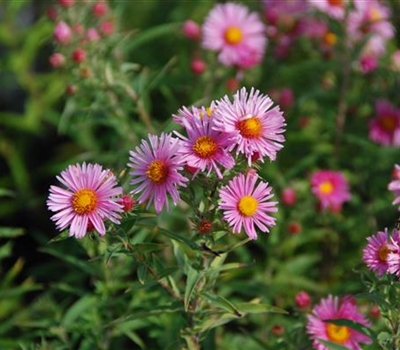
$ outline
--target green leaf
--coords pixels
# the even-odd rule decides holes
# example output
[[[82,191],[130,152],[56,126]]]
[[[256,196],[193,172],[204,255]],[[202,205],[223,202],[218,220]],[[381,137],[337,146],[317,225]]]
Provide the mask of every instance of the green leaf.
[[[376,339],[376,335],[370,328],[352,320],[346,319],[328,319],[324,321],[330,323],[340,326],[345,326],[350,328],[373,339]]]
[[[184,244],[191,248],[191,249],[198,250],[199,248],[196,244],[192,242],[185,237],[178,234],[172,232],[163,228],[160,228],[159,226],[158,230],[164,235],[167,236],[167,237]]]
[[[203,277],[203,273],[201,273],[196,270],[189,265],[187,267],[187,277],[185,290],[184,299],[184,303],[185,311],[188,311],[191,298],[196,286]]]
[[[238,309],[241,313],[248,314],[270,313],[274,313],[287,314],[288,312],[284,309],[266,304],[260,303],[254,303],[249,302],[245,303],[237,303],[236,305]]]
[[[94,296],[90,295],[86,295],[81,298],[72,305],[65,314],[61,322],[66,328],[68,328],[74,324],[76,323],[74,322],[89,309],[93,308],[98,302],[97,298]]]
[[[221,296],[219,296],[210,292],[203,292],[199,294],[202,297],[212,304],[213,305],[221,309],[229,312],[233,314],[238,317],[241,317],[242,315],[234,304],[225,298]]]
[[[15,197],[15,192],[12,191],[7,189],[1,188],[0,189],[0,197]]]
[[[139,282],[143,285],[145,284],[145,281],[147,273],[147,267],[144,265],[140,265],[138,268],[137,273]]]
[[[140,244],[135,244],[130,247],[131,250],[136,253],[140,253],[143,254],[152,252],[156,252],[162,250],[167,246],[166,244],[158,243],[138,243]]]
[[[201,323],[192,330],[199,333],[205,332],[209,330],[225,324],[230,322],[233,320],[237,320],[239,317],[234,314],[230,313],[219,315],[217,316],[219,317],[210,317],[206,319],[203,323]]]
[[[20,236],[24,234],[24,230],[22,228],[6,227],[0,227],[0,238],[14,238]]]
[[[333,350],[348,350],[348,347],[347,347],[334,343],[321,339],[318,339],[316,340],[330,349]]]

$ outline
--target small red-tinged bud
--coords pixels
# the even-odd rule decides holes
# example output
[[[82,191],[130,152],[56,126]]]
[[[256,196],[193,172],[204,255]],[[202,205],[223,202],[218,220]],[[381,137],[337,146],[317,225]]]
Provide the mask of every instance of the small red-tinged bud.
[[[108,36],[114,33],[115,28],[114,26],[114,22],[110,20],[106,20],[108,21],[104,21],[99,24],[99,30],[102,35],[107,36]]]
[[[256,170],[252,168],[249,168],[249,169],[245,171],[245,174],[248,176],[257,176],[258,174]]]
[[[292,106],[294,101],[294,96],[293,91],[289,88],[283,88],[280,92],[279,102],[278,102],[280,106],[284,109],[286,109]]]
[[[291,234],[295,234],[293,235],[300,233],[302,229],[302,226],[297,222],[292,222],[288,224],[288,232]]]
[[[46,9],[46,15],[49,20],[54,21],[57,19],[58,13],[57,15],[57,10],[52,6],[48,6]]]
[[[123,195],[121,198],[121,203],[123,207],[124,212],[130,212],[135,204],[136,204],[134,200],[133,200],[131,196],[127,195]]]
[[[66,61],[65,57],[63,54],[59,53],[53,53],[49,58],[50,65],[54,68],[58,68],[64,66]]]
[[[198,41],[200,39],[201,35],[201,29],[199,25],[199,24],[192,20],[186,20],[183,25],[182,27],[182,31],[185,37],[189,39],[194,41]]]
[[[72,52],[72,58],[74,62],[79,63],[84,62],[86,59],[86,51],[80,48],[76,49]]]
[[[70,96],[71,96],[75,94],[77,90],[77,87],[74,85],[71,84],[67,86],[66,90],[66,94]]]
[[[71,41],[72,37],[72,31],[70,27],[64,22],[62,21],[57,23],[54,29],[53,33],[53,37],[56,42],[60,44],[67,44]]]
[[[228,91],[233,92],[238,90],[239,86],[239,80],[233,77],[231,78],[229,78],[226,82],[226,86],[228,90]]]
[[[212,224],[209,220],[203,219],[199,222],[198,227],[198,232],[202,234],[207,234],[211,232],[212,230],[213,225]]]
[[[271,330],[272,334],[278,337],[281,337],[285,332],[285,330],[283,326],[278,324],[276,324],[272,326]]]
[[[85,31],[85,27],[81,24],[74,24],[72,28],[73,32],[80,36],[82,36],[83,35]]]
[[[378,318],[382,315],[381,314],[380,310],[378,306],[374,304],[371,308],[369,312],[370,316],[374,318]]]
[[[198,75],[200,75],[205,72],[206,66],[203,60],[196,58],[192,60],[190,67],[192,72]]]
[[[187,163],[184,167],[185,170],[189,173],[193,175],[200,170],[199,169],[199,168],[194,167],[190,166]]]
[[[93,224],[90,220],[88,220],[87,227],[87,232],[90,232],[95,231],[95,228]]]
[[[87,39],[92,42],[96,42],[100,40],[100,36],[98,32],[95,28],[89,28],[86,35]]]
[[[302,291],[298,293],[297,293],[295,297],[295,302],[296,306],[300,309],[305,309],[309,307],[311,302],[311,300],[309,294],[306,292]]]
[[[286,188],[282,191],[281,198],[283,203],[289,206],[293,206],[296,203],[297,199],[296,191],[292,188],[288,188],[290,187]]]
[[[108,11],[108,7],[107,3],[103,1],[100,1],[93,4],[92,9],[92,13],[97,17],[101,17],[105,15]]]
[[[395,165],[395,166],[392,172],[392,179],[395,180],[400,180],[400,166],[396,164]]]
[[[346,302],[352,304],[352,305],[356,305],[356,300],[354,296],[350,294],[347,294],[343,296],[342,301],[342,302]]]
[[[309,118],[305,116],[304,116],[300,118],[299,121],[299,126],[300,128],[304,128],[309,125]]]
[[[65,8],[67,8],[73,6],[75,2],[75,0],[58,0],[57,3],[61,6]]]
[[[252,162],[256,162],[258,161],[262,158],[259,152],[255,151],[251,156],[251,160]]]
[[[378,61],[376,57],[371,55],[365,55],[359,59],[359,64],[361,72],[365,74],[369,73],[375,70],[378,66]]]

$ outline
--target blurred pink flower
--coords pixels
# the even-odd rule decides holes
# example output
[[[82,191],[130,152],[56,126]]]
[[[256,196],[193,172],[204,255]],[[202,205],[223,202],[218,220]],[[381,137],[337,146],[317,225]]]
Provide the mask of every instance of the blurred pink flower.
[[[60,44],[67,44],[71,41],[72,37],[72,31],[69,25],[62,21],[57,23],[54,29],[53,33],[53,37],[56,42]]]
[[[185,119],[181,120],[188,137],[182,135],[177,132],[175,133],[182,139],[180,152],[185,162],[189,167],[197,169],[195,175],[200,171],[208,170],[207,175],[208,177],[213,169],[219,178],[223,177],[222,173],[219,168],[219,165],[226,169],[230,169],[234,166],[235,162],[231,154],[227,150],[227,146],[231,144],[224,133],[217,131],[213,129],[214,119],[212,115],[200,115],[201,110],[194,110],[197,112],[191,120]]]
[[[387,272],[391,274],[395,274],[399,279],[400,277],[400,235],[399,231],[395,230],[388,244],[388,248],[389,252],[387,259],[388,268]]]
[[[377,143],[387,146],[400,146],[400,109],[395,108],[389,101],[382,99],[376,100],[375,106],[376,116],[370,121],[369,126],[369,136],[371,140]]]
[[[325,13],[329,16],[335,19],[340,20],[344,18],[347,5],[348,1],[346,0],[308,0],[309,7],[313,7],[318,10]]]
[[[206,65],[204,61],[203,60],[198,58],[194,58],[191,62],[190,65],[191,71],[195,74],[199,75],[203,74],[206,69]]]
[[[284,188],[281,195],[281,199],[283,203],[289,206],[293,206],[296,203],[297,199],[296,191],[292,188],[288,187],[286,188]]]
[[[276,159],[276,153],[283,148],[282,144],[285,140],[283,135],[286,124],[283,115],[278,106],[271,109],[273,102],[269,97],[252,88],[249,94],[243,86],[233,97],[232,103],[227,96],[216,102],[216,108],[213,117],[215,117],[215,129],[223,132],[227,134],[231,143],[229,150],[230,151],[236,148],[236,154],[242,153],[247,159],[250,166],[252,162],[252,156],[257,153],[263,163],[263,157],[267,157],[272,161]]]
[[[313,347],[318,350],[328,350],[330,349],[317,340],[320,339],[341,345],[349,349],[356,350],[361,350],[360,343],[369,344],[372,342],[370,338],[363,334],[356,331],[350,327],[337,325],[327,320],[344,319],[357,322],[365,326],[370,326],[370,322],[358,310],[356,305],[344,297],[341,301],[338,297],[329,295],[327,298],[321,300],[312,310],[312,314],[307,316],[308,320],[307,327],[307,332],[310,336],[313,342]]]
[[[295,295],[295,303],[298,308],[303,309],[310,307],[311,299],[308,293],[303,291],[300,292]]]
[[[129,174],[133,177],[130,184],[138,186],[131,192],[137,194],[141,193],[138,202],[141,203],[148,201],[147,208],[153,203],[157,213],[161,212],[164,206],[169,210],[168,193],[171,197],[175,206],[180,199],[178,187],[184,186],[188,179],[179,173],[183,170],[183,159],[179,152],[181,148],[181,141],[168,134],[162,133],[161,136],[148,135],[149,142],[143,139],[141,145],[137,146],[134,151],[130,151],[130,156],[128,166],[132,169]]]
[[[257,238],[256,226],[261,232],[269,232],[269,228],[275,225],[275,219],[268,214],[272,212],[277,212],[277,202],[269,201],[273,196],[271,187],[266,182],[259,182],[256,188],[258,176],[253,174],[240,174],[235,177],[224,187],[220,191],[220,196],[221,200],[219,207],[223,212],[223,219],[232,227],[233,233],[240,233],[243,227],[248,237],[253,240]]]
[[[385,273],[387,273],[388,267],[388,263],[387,261],[388,255],[391,251],[388,247],[389,237],[387,229],[384,231],[380,231],[373,235],[367,238],[368,242],[366,246],[363,250],[363,260],[369,269],[376,273],[378,276],[382,276]]]
[[[200,39],[201,37],[201,29],[200,25],[196,22],[192,20],[189,19],[184,22],[182,27],[182,31],[185,37],[191,40],[196,41]]]
[[[94,28],[89,28],[87,31],[86,36],[88,40],[92,42],[96,42],[100,40],[100,35],[96,29]]]
[[[57,53],[53,53],[49,58],[49,61],[52,67],[57,68],[64,66],[66,62],[66,59],[64,55],[58,52],[55,52]]]
[[[322,209],[330,208],[336,211],[341,208],[342,204],[350,199],[350,195],[349,190],[348,183],[342,172],[338,171],[323,170],[319,170],[312,174],[311,179],[312,193],[319,199]]]
[[[369,73],[377,69],[378,65],[378,60],[376,56],[372,55],[364,55],[359,58],[359,66],[362,73],[365,74]]]
[[[47,204],[49,210],[57,213],[51,217],[59,230],[63,230],[69,226],[69,235],[78,238],[84,237],[91,225],[101,236],[106,233],[104,224],[104,220],[109,220],[115,223],[119,224],[120,214],[122,208],[117,197],[122,194],[122,188],[117,186],[117,182],[115,177],[110,170],[104,170],[99,164],[88,164],[84,163],[70,166],[60,174],[57,178],[65,187],[51,186]]]
[[[267,40],[265,33],[265,28],[257,13],[251,12],[244,5],[227,2],[229,3],[217,4],[210,12],[206,18],[203,27],[203,40],[202,44],[204,48],[219,52],[218,59],[223,65],[230,66],[236,66],[242,68],[250,68],[260,63],[263,57]]]
[[[388,190],[390,191],[394,194],[395,198],[393,202],[392,203],[393,205],[397,205],[400,204],[400,166],[396,164],[393,173],[393,179],[388,185]],[[399,209],[400,211],[400,206]]]

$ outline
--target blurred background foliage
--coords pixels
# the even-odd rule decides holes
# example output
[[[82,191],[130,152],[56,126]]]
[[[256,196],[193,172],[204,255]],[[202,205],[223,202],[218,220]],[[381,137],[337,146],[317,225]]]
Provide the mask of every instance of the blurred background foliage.
[[[177,349],[176,340],[185,320],[180,316],[181,306],[171,302],[167,292],[159,289],[135,254],[129,259],[120,255],[122,243],[115,240],[87,239],[81,242],[71,239],[48,242],[57,235],[45,204],[49,187],[60,170],[77,161],[99,162],[122,172],[128,160],[128,154],[149,131],[157,133],[176,128],[170,118],[180,107],[195,104],[207,105],[210,101],[232,93],[227,86],[228,79],[236,77],[236,70],[220,67],[212,54],[203,53],[209,65],[203,75],[192,74],[190,63],[195,46],[180,33],[182,22],[189,18],[201,23],[215,1],[110,1],[118,22],[120,36],[108,48],[122,40],[117,50],[106,51],[114,76],[102,91],[65,71],[52,70],[47,59],[53,51],[52,34],[55,25],[43,15],[50,1],[10,1],[0,3],[0,335],[0,349],[115,349],[120,348]],[[245,73],[241,85],[256,87],[264,92],[290,87],[295,97],[293,104],[285,109],[287,124],[286,143],[276,162],[263,164],[259,172],[273,187],[278,198],[286,187],[295,188],[298,196],[295,206],[278,205],[277,225],[270,233],[231,252],[226,262],[240,262],[241,266],[220,275],[219,294],[235,302],[260,298],[264,303],[286,309],[289,315],[253,314],[220,328],[210,328],[203,342],[204,349],[257,349],[276,348],[282,339],[272,331],[277,324],[290,330],[291,345],[304,339],[304,315],[294,308],[293,297],[299,290],[307,290],[315,301],[328,293],[341,295],[361,292],[364,287],[356,271],[362,269],[361,252],[366,237],[383,227],[393,227],[398,215],[387,187],[393,166],[399,159],[399,149],[376,145],[368,139],[368,122],[373,114],[374,101],[383,96],[399,106],[399,76],[388,69],[385,63],[367,76],[350,70],[353,53],[325,59],[306,39],[296,42],[291,55],[278,58],[272,55],[273,43],[268,47],[263,64]],[[316,212],[316,202],[310,193],[309,176],[315,169],[341,169],[349,180],[352,198],[340,213]],[[155,246],[146,246],[146,254],[157,260],[155,252],[166,244],[165,237],[157,237],[155,229],[160,223],[181,233],[190,230],[187,222],[188,208],[177,207],[169,213],[147,219],[152,230],[145,227],[135,232],[134,244],[153,239]],[[347,107],[344,127],[338,131],[336,116],[342,98]],[[74,96],[67,96],[66,88],[71,82],[83,85]],[[173,252],[177,243],[173,241],[164,257],[174,263]],[[301,232],[293,235],[287,226],[294,222],[300,224]],[[262,12],[262,2],[245,2],[253,10]],[[399,47],[399,17],[394,17],[398,35],[391,48]],[[107,65],[99,67],[99,80],[107,76]],[[240,240],[235,235],[224,242],[231,245]],[[397,2],[390,2],[394,12],[399,11]],[[133,99],[127,92],[129,87],[137,93]],[[120,174],[126,190],[128,177]],[[127,317],[125,309],[136,310]],[[155,273],[169,273],[161,268]],[[131,67],[120,62],[132,62]],[[215,319],[215,325],[225,320]]]

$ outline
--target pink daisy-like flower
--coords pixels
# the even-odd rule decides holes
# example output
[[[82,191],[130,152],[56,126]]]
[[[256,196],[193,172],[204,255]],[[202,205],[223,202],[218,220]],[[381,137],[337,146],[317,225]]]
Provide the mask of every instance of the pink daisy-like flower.
[[[392,192],[394,194],[395,198],[393,202],[391,203],[394,205],[398,205],[400,202],[400,166],[396,164],[394,169],[393,174],[394,174],[393,179],[388,185],[388,190]],[[400,211],[400,206],[399,209]]]
[[[253,240],[257,238],[256,227],[263,232],[269,232],[269,227],[275,226],[275,219],[268,214],[272,212],[277,212],[277,202],[269,201],[273,196],[271,187],[266,182],[260,182],[256,185],[258,176],[251,173],[246,175],[240,174],[235,177],[224,187],[220,191],[220,195],[221,201],[218,207],[224,211],[223,218],[232,228],[234,233],[240,233],[243,227],[249,238]]]
[[[375,142],[386,146],[391,145],[400,146],[400,109],[395,108],[391,103],[383,99],[377,100],[375,105],[376,117],[370,121],[369,125],[370,129],[369,134],[370,139]]]
[[[308,0],[309,7],[313,7],[320,11],[325,13],[329,16],[335,19],[339,20],[344,18],[347,4],[349,2],[346,0]]]
[[[365,326],[370,326],[370,322],[358,310],[356,305],[351,300],[344,298],[340,301],[338,297],[329,295],[327,298],[321,300],[319,304],[314,307],[311,315],[308,315],[307,332],[313,341],[313,347],[318,350],[328,350],[330,349],[317,340],[320,339],[341,345],[353,350],[362,350],[360,343],[369,344],[372,342],[370,338],[346,326],[339,326],[326,320],[344,319],[356,322]]]
[[[117,186],[116,178],[110,170],[104,170],[99,164],[84,164],[71,165],[58,176],[56,177],[66,188],[55,186],[50,186],[50,193],[47,203],[49,210],[57,213],[50,218],[57,223],[56,225],[59,230],[63,230],[69,226],[69,235],[78,238],[84,237],[88,230],[88,227],[92,227],[103,236],[106,232],[104,220],[109,220],[115,223],[119,224],[120,214],[122,208],[117,197],[122,194],[122,188]]]
[[[395,274],[399,279],[400,277],[400,232],[397,230],[393,230],[393,232],[392,236],[389,240],[388,244],[388,248],[389,252],[387,256],[387,261],[388,267],[387,272],[391,274]]]
[[[227,151],[227,147],[230,143],[225,134],[213,129],[214,119],[212,116],[200,114],[202,111],[197,110],[194,115],[189,121],[188,118],[182,120],[183,125],[187,133],[187,137],[175,132],[182,139],[181,146],[181,154],[188,166],[197,169],[194,175],[201,171],[208,169],[208,175],[214,170],[219,178],[223,177],[218,165],[220,165],[226,169],[230,169],[234,166],[235,162],[231,154]]]
[[[251,165],[253,156],[257,155],[259,160],[263,161],[263,159],[266,155],[272,161],[276,159],[276,153],[283,148],[282,144],[285,140],[283,135],[286,125],[283,115],[278,106],[270,109],[273,104],[272,100],[266,95],[261,94],[258,90],[251,89],[250,93],[246,92],[246,88],[242,88],[233,97],[232,103],[227,96],[216,102],[217,106],[213,115],[215,118],[215,129],[227,134],[231,143],[228,150],[230,151],[236,147],[236,153],[243,153],[248,160],[248,164]]]
[[[219,52],[218,59],[223,65],[230,66],[237,66],[243,68],[249,68],[259,64],[263,57],[266,44],[265,28],[257,13],[249,12],[247,8],[241,4],[229,3],[217,4],[210,12],[206,18],[203,27],[203,47],[210,50]]]
[[[135,194],[141,194],[137,202],[142,203],[148,201],[147,209],[153,201],[156,212],[158,213],[163,209],[164,205],[169,209],[168,194],[170,195],[175,206],[180,199],[178,188],[180,186],[184,186],[188,179],[179,173],[183,168],[183,159],[180,154],[181,144],[180,140],[162,132],[161,137],[148,134],[149,142],[143,140],[140,146],[136,146],[135,151],[130,151],[130,156],[128,166],[133,169],[130,173],[133,177],[130,184],[138,185],[132,192]]]
[[[336,211],[340,209],[344,202],[348,201],[350,198],[348,183],[344,176],[341,172],[337,171],[324,170],[320,170],[312,173],[311,180],[312,192],[320,201],[322,209],[330,208]]]
[[[387,229],[384,231],[379,231],[374,235],[367,238],[368,242],[366,246],[363,250],[363,259],[368,268],[373,271],[379,276],[381,276],[385,273],[387,273],[388,267],[388,256],[391,251],[388,247],[389,238]]]

